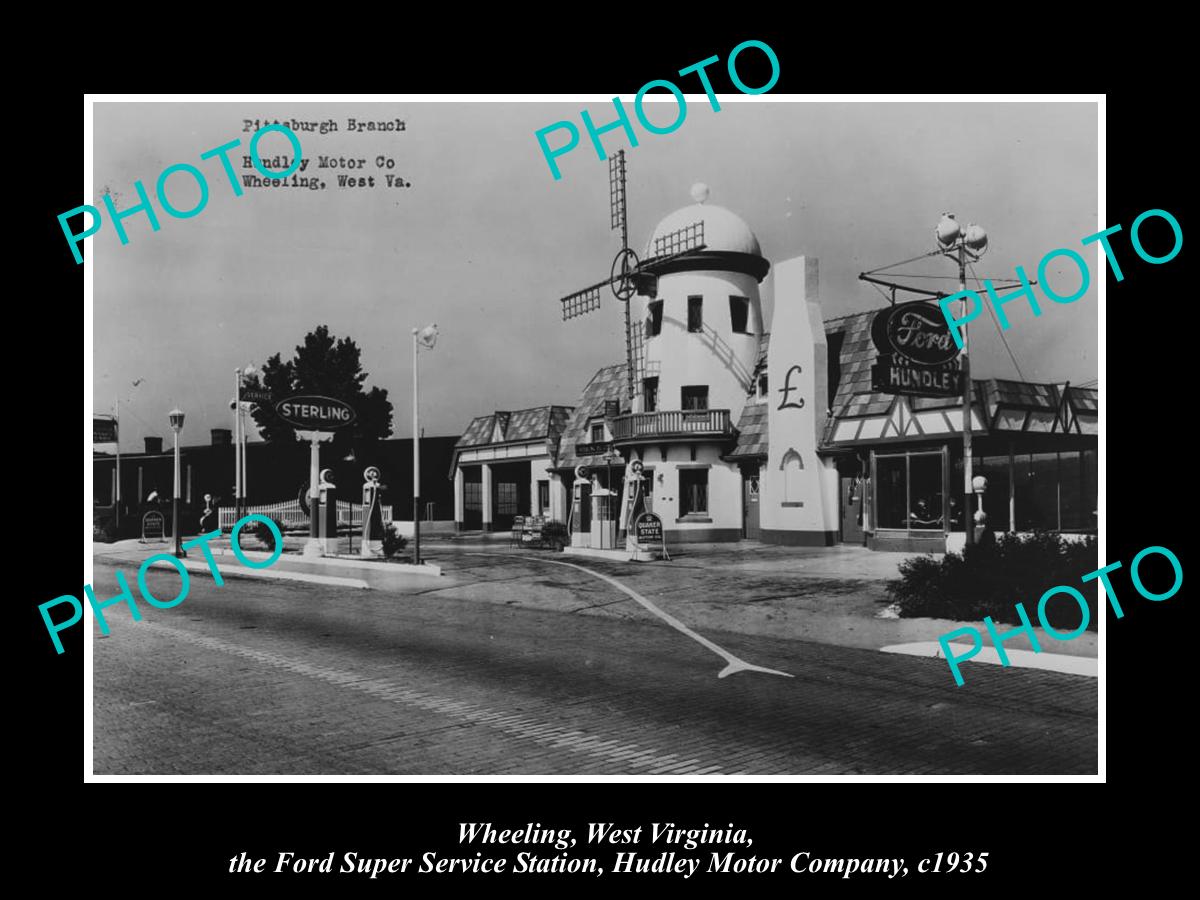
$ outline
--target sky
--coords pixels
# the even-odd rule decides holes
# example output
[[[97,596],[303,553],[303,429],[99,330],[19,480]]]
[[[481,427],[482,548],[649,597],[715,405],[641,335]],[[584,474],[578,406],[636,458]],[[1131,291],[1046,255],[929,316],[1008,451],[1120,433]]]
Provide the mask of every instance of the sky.
[[[438,323],[437,347],[420,354],[420,421],[425,435],[457,435],[475,416],[548,404],[573,405],[595,370],[625,357],[620,304],[606,292],[600,312],[563,323],[558,298],[607,277],[620,238],[609,226],[607,166],[592,149],[578,113],[587,108],[598,126],[615,118],[610,100],[592,98],[557,102],[95,103],[92,204],[108,191],[118,211],[137,204],[135,179],[151,194],[163,169],[184,162],[202,170],[210,190],[207,206],[191,218],[171,218],[154,201],[161,228],[155,233],[141,213],[124,220],[130,243],[122,247],[108,218],[85,246],[94,270],[94,411],[106,414],[120,401],[122,451],[138,451],[145,435],[170,436],[166,412],[178,405],[187,415],[182,444],[208,444],[210,428],[231,427],[234,370],[279,352],[288,360],[306,333],[321,324],[359,344],[369,385],[387,389],[394,406],[393,437],[412,434],[412,328]],[[655,224],[690,200],[691,184],[707,183],[710,203],[731,209],[750,225],[771,264],[801,255],[819,258],[821,302],[825,319],[884,306],[884,298],[858,274],[933,250],[933,230],[943,211],[986,228],[991,246],[976,270],[981,277],[1012,278],[1018,264],[1033,278],[1040,258],[1057,247],[1076,248],[1088,262],[1093,284],[1071,305],[1041,301],[1041,317],[1014,302],[1005,335],[1026,380],[1083,382],[1097,378],[1099,246],[1079,243],[1105,225],[1097,220],[1097,112],[1092,103],[805,103],[721,95],[719,112],[702,95],[688,95],[687,116],[673,134],[651,135],[633,117],[637,147],[618,129],[602,136],[606,152],[626,149],[630,243],[640,253]],[[236,197],[217,160],[199,154],[238,138],[242,145],[229,154],[240,181],[249,138],[243,120],[337,121],[338,133],[297,132],[309,167],[299,175],[323,178],[326,190],[248,187]],[[1018,377],[987,313],[970,330],[974,377]],[[582,132],[579,147],[558,159],[563,177],[554,180],[533,134],[560,120],[572,120]],[[171,175],[168,200],[182,211],[196,205],[200,191],[188,174]],[[1046,277],[1063,295],[1075,292],[1080,276],[1068,259],[1050,264]],[[347,133],[346,120],[405,121],[404,132]],[[952,262],[935,256],[903,271],[956,276]],[[367,160],[363,169],[317,169],[317,155]],[[263,136],[259,155],[292,154],[285,136]],[[374,189],[337,188],[338,174],[376,177]],[[648,105],[650,120],[667,124],[676,110],[669,97],[664,106]],[[397,175],[412,187],[384,188],[385,174]],[[771,308],[770,275],[762,289],[768,316]],[[394,168],[376,168],[378,155],[394,160]]]

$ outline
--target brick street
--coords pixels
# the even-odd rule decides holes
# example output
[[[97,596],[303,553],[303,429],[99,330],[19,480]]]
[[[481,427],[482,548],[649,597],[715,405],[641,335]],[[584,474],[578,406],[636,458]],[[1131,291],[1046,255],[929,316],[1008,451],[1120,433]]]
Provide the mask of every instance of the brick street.
[[[703,637],[747,662],[787,672],[794,678],[743,671],[718,680],[723,663],[711,650],[673,629],[610,584],[568,567],[502,557],[476,557],[447,550],[438,558],[454,591],[432,586],[399,592],[236,577],[237,565],[222,559],[223,588],[198,575],[184,604],[164,611],[139,601],[144,620],[132,623],[124,604],[108,608],[111,636],[94,634],[94,767],[96,774],[597,774],[1091,774],[1097,769],[1097,683],[1094,678],[996,666],[972,667],[965,687],[955,687],[944,661],[698,627]],[[130,564],[97,556],[94,585],[99,599],[116,595],[115,567],[134,580]],[[531,608],[519,601],[524,590],[556,590],[573,602],[571,609]],[[146,580],[158,596],[177,594],[178,577],[155,569]],[[621,569],[575,560],[624,581]],[[470,595],[513,596],[505,602],[481,602]]]

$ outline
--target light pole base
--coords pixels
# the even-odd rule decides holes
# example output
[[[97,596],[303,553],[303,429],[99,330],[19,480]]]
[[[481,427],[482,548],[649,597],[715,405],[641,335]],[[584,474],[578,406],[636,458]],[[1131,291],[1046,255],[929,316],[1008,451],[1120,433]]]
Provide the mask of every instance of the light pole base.
[[[303,556],[308,557],[324,557],[325,553],[322,539],[315,537],[310,537],[305,546],[303,552]]]

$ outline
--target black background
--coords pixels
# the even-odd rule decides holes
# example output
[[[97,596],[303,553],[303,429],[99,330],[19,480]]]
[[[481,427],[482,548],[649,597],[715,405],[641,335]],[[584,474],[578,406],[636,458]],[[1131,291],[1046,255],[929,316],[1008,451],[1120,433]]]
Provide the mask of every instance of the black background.
[[[19,814],[30,840],[53,865],[121,887],[238,886],[247,892],[279,886],[342,890],[349,884],[424,894],[451,885],[444,877],[228,876],[229,858],[242,851],[272,860],[279,849],[310,857],[351,850],[367,856],[457,855],[457,823],[474,821],[512,827],[531,822],[583,831],[593,821],[747,827],[756,841],[751,853],[905,857],[910,863],[940,851],[990,851],[985,875],[844,881],[789,874],[652,880],[654,890],[779,887],[788,890],[966,891],[987,885],[1030,891],[1101,884],[1175,858],[1172,808],[1187,779],[1191,693],[1185,666],[1192,640],[1185,589],[1161,604],[1136,597],[1128,578],[1128,561],[1145,546],[1169,546],[1184,564],[1195,465],[1192,432],[1194,366],[1183,365],[1195,343],[1188,266],[1192,240],[1183,194],[1192,163],[1170,72],[1133,61],[1104,63],[1087,48],[1057,44],[1050,73],[1044,44],[1027,52],[995,36],[1004,49],[984,52],[977,31],[927,33],[920,53],[887,36],[864,39],[852,25],[783,29],[716,21],[692,35],[648,32],[641,20],[615,9],[586,13],[590,25],[566,25],[561,8],[538,13],[562,34],[502,39],[494,29],[471,45],[462,32],[400,31],[388,45],[362,54],[349,39],[331,54],[258,42],[252,52],[210,33],[217,58],[177,71],[100,69],[87,88],[198,91],[593,92],[628,97],[646,83],[752,38],[767,41],[777,53],[783,74],[771,93],[866,91],[1107,91],[1107,224],[1125,226],[1112,240],[1126,277],[1120,284],[1108,275],[1106,412],[1108,560],[1126,564],[1113,579],[1127,615],[1106,618],[1106,746],[1101,755],[1107,785],[1039,783],[633,783],[215,784],[83,784],[82,627],[62,634],[67,653],[56,657],[36,608],[49,597],[81,591],[76,421],[62,414],[80,395],[82,278],[54,217],[80,203],[83,94],[68,84],[39,92],[29,112],[41,126],[26,177],[9,171],[29,195],[14,222],[34,238],[10,237],[10,247],[32,245],[41,261],[11,322],[10,384],[14,406],[35,410],[35,428],[22,431],[7,546],[17,587],[9,602],[23,624],[26,658],[14,675],[21,726],[9,735],[19,763],[9,771],[28,798]],[[1151,207],[1170,210],[1183,226],[1185,249],[1165,266],[1143,263],[1128,245],[1129,224]],[[471,884],[535,892],[622,890],[629,882],[603,878],[476,879]],[[738,61],[746,84],[762,84],[751,50]],[[716,92],[732,92],[720,64],[710,70]],[[1155,581],[1153,559],[1142,574],[1152,588]]]

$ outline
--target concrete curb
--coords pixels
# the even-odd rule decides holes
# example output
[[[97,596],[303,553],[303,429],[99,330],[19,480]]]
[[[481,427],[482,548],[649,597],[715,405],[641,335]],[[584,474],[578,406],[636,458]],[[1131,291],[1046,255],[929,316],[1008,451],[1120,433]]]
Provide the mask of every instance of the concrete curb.
[[[313,573],[302,573],[278,570],[274,568],[258,570],[241,567],[237,569],[221,568],[220,573],[223,579],[234,577],[301,581],[309,583],[364,589],[369,589],[367,582],[361,579],[322,575]],[[189,572],[212,574],[209,565],[205,562],[188,559],[180,561]]]
[[[384,563],[377,560],[363,559],[341,556],[301,557],[294,560],[285,555],[279,558],[272,568],[280,563],[296,562],[306,564],[330,566],[343,568],[364,569],[384,574],[391,572],[398,574],[442,576],[441,566],[426,563],[419,566],[403,563]],[[271,558],[272,554],[263,551],[251,550],[242,550],[242,555],[247,558],[263,560]],[[213,555],[235,556],[230,548],[216,547]]]
[[[1047,653],[1036,653],[1031,651],[1014,649],[1005,651],[1009,660],[1008,667],[1030,668],[1098,678],[1098,660],[1094,658]],[[881,647],[881,652],[936,658],[945,658],[939,642],[915,642]],[[1003,665],[994,647],[983,647],[975,656],[962,662],[980,662],[995,665]]]

